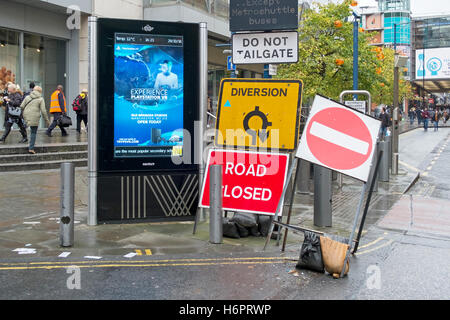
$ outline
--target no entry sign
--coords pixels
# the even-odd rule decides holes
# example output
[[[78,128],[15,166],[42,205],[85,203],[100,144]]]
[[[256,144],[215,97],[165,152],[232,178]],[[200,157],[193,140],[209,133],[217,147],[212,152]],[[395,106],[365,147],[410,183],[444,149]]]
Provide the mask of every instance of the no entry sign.
[[[269,215],[274,215],[281,196],[286,179],[288,160],[288,154],[265,153],[261,153],[241,151],[211,150],[209,155],[207,168],[203,185],[200,203],[200,207],[210,207],[209,191],[210,171],[209,169],[211,165],[222,165],[222,179],[223,209],[233,211],[248,212]]]
[[[320,96],[316,96],[307,122],[302,136],[299,148],[297,153],[297,157],[342,173],[360,180],[367,182],[378,135],[381,123],[380,121],[336,102]]]

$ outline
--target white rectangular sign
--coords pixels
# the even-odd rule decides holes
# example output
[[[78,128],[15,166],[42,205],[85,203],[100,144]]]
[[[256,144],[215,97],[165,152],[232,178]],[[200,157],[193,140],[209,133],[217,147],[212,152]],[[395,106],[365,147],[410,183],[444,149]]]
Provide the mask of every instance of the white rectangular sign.
[[[357,101],[352,100],[350,101],[345,101],[345,105],[361,112],[365,114],[366,114],[366,101],[361,101],[355,100]]]
[[[379,120],[356,111],[352,108],[341,104],[327,98],[320,96],[316,96],[303,132],[298,150],[296,156],[297,157],[366,182],[368,180],[381,124]]]
[[[416,79],[446,79],[450,78],[450,48],[435,48],[431,49],[416,49]]]
[[[298,33],[294,31],[292,32],[253,33],[241,33],[233,34],[232,39],[233,64],[267,64],[290,63],[294,63],[298,62]]]

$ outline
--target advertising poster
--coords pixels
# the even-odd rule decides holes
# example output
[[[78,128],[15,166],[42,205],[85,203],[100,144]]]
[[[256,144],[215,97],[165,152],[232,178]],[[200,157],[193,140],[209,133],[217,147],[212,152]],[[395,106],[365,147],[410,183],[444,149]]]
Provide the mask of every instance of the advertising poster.
[[[435,48],[431,49],[416,49],[416,79],[446,79],[450,78],[450,48]]]
[[[114,61],[114,76],[115,80],[114,93],[114,158],[143,157],[160,157],[183,156],[183,116],[184,112],[183,97],[184,68],[183,45],[183,36],[150,35],[115,33]]]

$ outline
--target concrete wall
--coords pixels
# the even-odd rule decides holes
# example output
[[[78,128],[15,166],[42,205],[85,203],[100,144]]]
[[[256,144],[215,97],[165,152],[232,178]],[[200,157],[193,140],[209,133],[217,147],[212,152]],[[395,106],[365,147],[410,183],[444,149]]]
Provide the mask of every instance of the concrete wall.
[[[92,14],[101,17],[115,18],[128,19],[143,19],[143,0],[93,0],[93,7]]]
[[[146,20],[165,21],[180,22],[180,21],[193,23],[206,22],[208,25],[208,30],[215,33],[223,36],[230,37],[229,25],[227,20],[219,19],[213,15],[195,9],[187,6],[181,3],[178,4],[167,6],[144,8],[144,19]]]
[[[12,2],[13,1],[0,0],[0,27],[8,27],[9,29],[13,29],[37,34],[41,34],[49,36],[68,40],[71,39],[71,32],[67,29],[66,24],[67,16],[63,13],[53,12],[39,8],[30,6],[25,4]]]

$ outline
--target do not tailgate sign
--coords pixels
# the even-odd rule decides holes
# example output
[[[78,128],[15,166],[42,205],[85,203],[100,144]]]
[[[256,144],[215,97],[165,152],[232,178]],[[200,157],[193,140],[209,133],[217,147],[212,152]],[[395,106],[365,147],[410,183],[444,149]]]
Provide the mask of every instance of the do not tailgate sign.
[[[281,197],[286,178],[288,161],[288,154],[262,153],[239,151],[211,150],[209,155],[207,168],[203,184],[200,207],[210,207],[209,191],[210,171],[209,169],[211,165],[222,165],[222,180],[223,210],[250,212],[259,214],[274,215]]]

